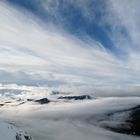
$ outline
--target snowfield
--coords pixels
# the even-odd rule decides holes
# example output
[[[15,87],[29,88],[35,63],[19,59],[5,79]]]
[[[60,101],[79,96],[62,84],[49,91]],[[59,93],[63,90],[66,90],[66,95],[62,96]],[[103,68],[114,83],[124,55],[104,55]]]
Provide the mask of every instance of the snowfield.
[[[22,131],[11,124],[6,123],[2,122],[0,122],[0,139],[3,140],[32,140],[32,138],[27,134]]]
[[[55,91],[50,90],[52,89],[37,87],[30,87],[13,85],[8,87],[6,86],[1,86],[2,92],[0,100],[0,118],[1,122],[8,122],[6,123],[0,123],[0,138],[4,138],[1,140],[15,140],[16,134],[21,134],[17,128],[29,133],[28,137],[31,135],[30,139],[25,138],[24,132],[22,138],[18,140],[29,140],[33,138],[36,140],[91,140],[95,139],[96,140],[125,140],[123,139],[132,140],[139,140],[139,136],[136,136],[134,132],[129,134],[119,133],[113,131],[121,126],[129,127],[129,124],[124,122],[129,118],[131,109],[139,105],[140,105],[140,97],[103,97],[99,97],[95,95],[91,94],[82,94],[69,92]],[[13,93],[13,91],[17,91],[17,93]],[[14,124],[14,126],[9,124],[10,123]],[[5,88],[6,90],[5,94],[4,92]]]

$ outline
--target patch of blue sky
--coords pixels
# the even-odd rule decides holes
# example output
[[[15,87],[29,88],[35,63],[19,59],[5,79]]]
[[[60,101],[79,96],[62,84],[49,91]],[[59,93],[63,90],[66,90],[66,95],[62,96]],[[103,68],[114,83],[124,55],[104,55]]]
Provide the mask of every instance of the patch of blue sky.
[[[97,41],[99,41],[104,47],[108,49],[113,50],[113,44],[110,39],[106,31],[109,31],[109,28],[106,28],[98,24],[100,21],[102,15],[100,10],[97,9],[99,8],[94,9],[95,15],[96,15],[94,20],[90,21],[87,19],[83,17],[83,15],[79,9],[68,3],[63,3],[63,0],[60,4],[58,8],[58,10],[56,14],[57,15],[61,16],[62,20],[59,20],[58,18],[51,15],[48,14],[50,13],[47,13],[42,9],[39,8],[37,1],[29,0],[23,0],[25,1],[19,0],[7,0],[10,2],[16,5],[26,9],[36,15],[40,18],[45,22],[48,20],[52,21],[55,24],[61,25],[62,28],[70,33],[71,33],[79,37],[84,39],[84,37],[85,35],[90,37]],[[92,2],[89,8],[92,10],[97,6],[98,8],[100,3],[96,2],[97,4],[96,6],[92,5]],[[66,4],[64,7],[63,4]]]
[[[88,10],[90,13],[88,18],[83,14],[79,8],[72,3],[62,0],[58,0],[58,2],[56,6],[53,2],[51,3],[55,5],[51,9],[52,11],[50,12],[45,10],[44,8],[41,8],[41,2],[43,1],[37,0],[7,0],[11,3],[16,6],[19,6],[31,12],[36,16],[41,19],[44,23],[51,22],[57,26],[68,32],[73,35],[83,40],[84,40],[88,39],[85,37],[88,37],[96,41],[101,43],[103,47],[109,51],[110,51],[116,55],[121,58],[126,56],[127,54],[121,49],[116,46],[115,47],[114,40],[113,41],[111,37],[112,35],[112,27],[113,25],[107,23],[104,20],[106,12],[106,2],[102,0],[95,0],[87,1]],[[119,32],[123,38],[129,38],[128,34],[123,26],[118,26],[115,32]],[[93,18],[92,15],[92,11],[93,13]],[[55,12],[52,14],[51,12]]]

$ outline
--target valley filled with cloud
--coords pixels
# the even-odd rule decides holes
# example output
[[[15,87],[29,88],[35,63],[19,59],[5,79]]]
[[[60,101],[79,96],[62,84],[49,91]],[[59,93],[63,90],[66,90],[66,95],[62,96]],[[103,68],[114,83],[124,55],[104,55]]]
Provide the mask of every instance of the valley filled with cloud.
[[[138,122],[140,117],[139,109],[140,99],[140,66],[139,62],[140,58],[140,53],[139,44],[140,46],[139,10],[140,0],[105,0],[50,0],[1,0],[0,3],[0,83],[0,136],[3,135],[3,140],[60,140],[94,140],[113,140],[120,139],[135,140],[139,139],[140,131],[140,126]],[[5,128],[9,134],[7,139],[1,128]]]

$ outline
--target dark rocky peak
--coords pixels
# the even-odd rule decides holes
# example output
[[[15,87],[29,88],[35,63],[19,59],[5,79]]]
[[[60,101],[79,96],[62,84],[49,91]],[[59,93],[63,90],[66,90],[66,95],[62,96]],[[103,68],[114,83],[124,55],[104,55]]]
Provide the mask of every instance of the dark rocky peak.
[[[46,104],[50,102],[50,100],[46,98],[41,98],[43,99],[35,100],[35,102],[42,104]]]
[[[82,95],[78,96],[62,96],[58,97],[58,99],[62,99],[73,100],[79,100],[92,99],[92,97],[88,95]]]

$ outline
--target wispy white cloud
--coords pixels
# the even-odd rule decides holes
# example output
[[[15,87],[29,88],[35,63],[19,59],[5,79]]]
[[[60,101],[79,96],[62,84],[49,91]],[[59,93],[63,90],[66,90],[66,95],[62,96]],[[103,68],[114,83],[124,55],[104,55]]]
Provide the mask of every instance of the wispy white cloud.
[[[0,32],[0,65],[1,70],[7,72],[12,76],[7,79],[7,75],[0,80],[7,82],[12,81],[19,84],[22,80],[26,83],[44,83],[51,81],[56,81],[57,83],[61,83],[72,86],[93,86],[124,85],[139,85],[139,67],[138,63],[139,58],[138,53],[134,52],[127,49],[127,59],[123,60],[119,59],[111,52],[106,50],[104,46],[101,45],[101,43],[91,39],[85,42],[59,29],[55,26],[49,23],[50,24],[45,25],[40,21],[32,15],[26,11],[21,10],[14,8],[11,6],[0,1]],[[110,36],[116,46],[124,50],[126,49],[122,47],[128,47],[129,42],[128,38],[124,38],[124,41],[118,42],[124,35],[117,31],[112,29],[112,36]],[[106,19],[109,23],[116,22],[115,18],[110,21],[109,15],[107,12]],[[117,17],[116,11],[108,11],[112,14]],[[115,9],[120,8],[118,5]],[[85,14],[84,10],[86,9],[81,9]],[[116,35],[118,39],[115,40]],[[123,17],[121,20],[123,23]],[[116,33],[119,33],[118,37]]]
[[[116,1],[110,0],[110,5],[111,5],[110,7],[112,8],[112,12],[115,16],[115,17],[117,16],[120,22],[119,24],[125,27],[134,44],[134,45],[139,44],[139,24],[140,20],[139,20],[138,16],[140,12],[139,11],[139,6],[140,2],[137,0],[132,1],[128,0],[119,1],[121,0]]]

